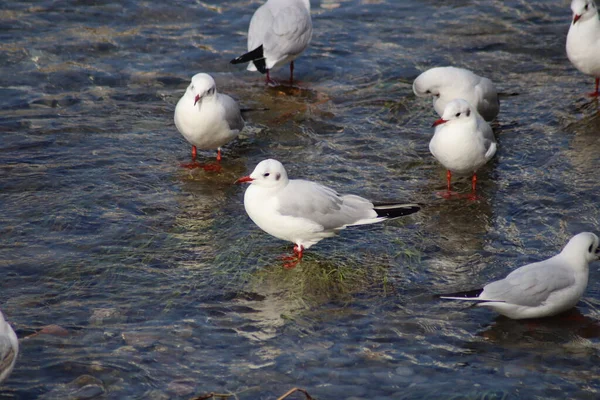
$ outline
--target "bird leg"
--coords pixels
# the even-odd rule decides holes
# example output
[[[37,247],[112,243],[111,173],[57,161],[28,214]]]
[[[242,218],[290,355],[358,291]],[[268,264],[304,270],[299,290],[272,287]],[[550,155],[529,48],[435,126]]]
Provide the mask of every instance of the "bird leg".
[[[474,173],[472,177],[472,191],[470,195],[468,195],[468,199],[471,200],[477,200],[476,189],[477,177],[475,173]]]
[[[295,268],[298,263],[302,260],[304,248],[303,246],[294,245],[294,246],[293,250],[294,254],[293,256],[289,256],[283,257],[283,260],[287,261],[291,261],[287,263],[284,263],[284,268],[288,269],[292,269]]]
[[[443,192],[439,192],[438,195],[439,195],[445,199],[449,199],[452,197],[451,186],[451,180],[452,174],[450,170],[447,170],[447,191]]]
[[[222,167],[219,163],[221,159],[220,149],[218,149],[217,160],[217,164],[202,164],[196,161],[197,153],[197,148],[193,144],[192,149],[192,163],[187,163],[181,164],[181,167],[189,169],[201,168],[206,171],[217,172],[221,171]]]
[[[600,94],[599,91],[600,78],[596,78],[595,81],[595,92],[594,92],[587,94],[591,97],[598,98]]]

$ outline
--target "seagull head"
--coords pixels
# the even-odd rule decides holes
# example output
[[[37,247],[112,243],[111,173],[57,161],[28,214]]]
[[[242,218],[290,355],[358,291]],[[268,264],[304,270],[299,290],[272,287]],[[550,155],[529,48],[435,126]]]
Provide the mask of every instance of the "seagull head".
[[[587,263],[600,259],[599,238],[593,233],[587,232],[583,232],[572,237],[562,250],[561,254],[565,254],[568,258],[577,258],[582,256]]]
[[[571,8],[573,13],[573,25],[579,21],[583,22],[591,18],[595,17],[597,13],[596,6],[594,0],[573,0],[571,4]]]
[[[186,94],[193,99],[195,106],[200,100],[200,102],[204,99],[211,98],[216,95],[216,84],[213,78],[209,74],[203,73],[199,73],[193,76],[190,84],[187,89]]]
[[[285,168],[279,161],[272,159],[268,159],[260,162],[249,176],[245,176],[238,179],[235,183],[250,183],[267,188],[273,188],[286,185],[288,181],[288,177]]]
[[[460,99],[454,99],[446,105],[443,113],[441,118],[435,121],[432,125],[433,127],[453,121],[466,121],[470,120],[474,118],[474,114],[471,106],[466,100]]]
[[[442,75],[443,71],[442,72],[443,67],[439,67],[437,68],[433,68],[420,74],[413,82],[413,91],[417,97],[422,97],[431,96],[436,97],[440,97],[440,91],[442,88],[444,80]]]

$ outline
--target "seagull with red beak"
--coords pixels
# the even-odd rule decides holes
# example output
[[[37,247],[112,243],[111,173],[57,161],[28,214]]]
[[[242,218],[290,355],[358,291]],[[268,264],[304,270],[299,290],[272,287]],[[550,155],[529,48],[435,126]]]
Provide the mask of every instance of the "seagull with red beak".
[[[572,64],[580,71],[595,78],[595,91],[588,95],[597,98],[600,94],[599,90],[600,80],[600,22],[596,5],[593,0],[573,0],[571,6],[573,17],[566,41],[566,49],[567,55]]]
[[[225,94],[217,93],[215,81],[211,76],[205,73],[200,73],[193,76],[191,82],[182,98],[178,102],[175,111],[174,119],[177,129],[192,146],[192,162],[188,164],[182,164],[182,166],[190,169],[197,168],[203,168],[207,170],[218,171],[222,168],[219,163],[221,159],[221,147],[235,138],[243,128],[245,124],[238,105],[236,101]],[[217,164],[201,164],[196,161],[197,149],[206,150],[217,150]]]
[[[430,153],[447,169],[447,191],[443,196],[447,198],[451,197],[451,182],[452,174],[472,176],[472,189],[471,198],[475,199],[477,177],[475,172],[488,162],[496,154],[497,146],[493,132],[490,126],[465,99],[455,99],[446,105],[442,117],[434,122],[435,133],[429,144]]]
[[[416,204],[388,203],[375,204],[364,198],[354,195],[340,195],[334,190],[317,183],[305,180],[290,180],[284,167],[278,160],[268,159],[259,163],[250,175],[238,179],[235,183],[249,183],[244,198],[244,204],[247,214],[257,226],[274,237],[294,243],[294,255],[284,259],[291,262],[285,264],[285,268],[293,268],[302,260],[303,252],[323,239],[334,235],[349,226],[371,224],[411,214],[417,212],[421,207]]]

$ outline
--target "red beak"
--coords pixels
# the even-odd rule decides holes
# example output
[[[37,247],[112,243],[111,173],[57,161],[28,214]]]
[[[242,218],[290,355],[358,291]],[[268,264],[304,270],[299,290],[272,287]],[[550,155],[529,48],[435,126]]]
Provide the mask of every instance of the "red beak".
[[[194,103],[194,107],[199,100],[200,100],[200,95],[196,95]]]
[[[445,119],[441,118],[437,120],[432,124],[432,127],[434,127],[444,123],[448,122],[448,120],[443,120]]]
[[[575,14],[573,20],[573,24],[575,24],[581,17],[581,15],[579,15]]]
[[[247,183],[252,182],[254,179],[249,176],[245,176],[238,179],[234,182],[234,184]]]

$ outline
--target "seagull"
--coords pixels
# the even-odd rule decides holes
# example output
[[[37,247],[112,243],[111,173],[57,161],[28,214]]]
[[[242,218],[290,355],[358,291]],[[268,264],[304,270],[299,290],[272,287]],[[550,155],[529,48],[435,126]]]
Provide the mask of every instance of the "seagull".
[[[248,34],[248,52],[232,60],[230,64],[236,64],[249,62],[247,69],[251,71],[258,71],[266,75],[267,84],[272,83],[268,72],[289,62],[290,66],[290,84],[293,83],[294,60],[304,52],[312,37],[312,22],[310,12],[310,0],[269,0],[258,8],[251,19]]]
[[[430,153],[447,169],[447,192],[444,197],[451,197],[451,181],[452,173],[460,175],[472,175],[472,192],[471,197],[475,198],[476,184],[477,180],[476,171],[490,160],[496,152],[497,146],[494,135],[490,126],[466,100],[456,99],[447,104],[441,118],[434,122],[435,133],[429,144]]]
[[[178,130],[192,146],[192,163],[181,166],[191,169],[201,167],[207,170],[217,171],[221,169],[219,163],[221,159],[221,147],[235,138],[243,128],[245,124],[238,105],[236,101],[228,96],[217,92],[215,81],[208,73],[198,73],[192,77],[191,82],[182,98],[178,102],[175,109],[174,120]],[[196,161],[197,147],[204,150],[217,149],[217,164],[202,165]]]
[[[589,263],[600,258],[598,251],[599,239],[594,233],[584,232],[573,236],[560,253],[546,260],[526,265],[511,272],[506,278],[492,282],[477,290],[440,295],[438,297],[445,299],[457,300],[474,302],[476,306],[487,307],[501,314],[513,319],[538,318],[555,315],[574,307],[584,292],[588,283]]]
[[[2,382],[11,374],[17,358],[19,347],[18,339],[13,329],[5,320],[1,311],[0,314],[0,382]]]
[[[599,90],[600,78],[600,22],[596,6],[594,0],[573,0],[571,4],[571,8],[573,12],[573,19],[567,36],[566,45],[567,56],[573,65],[584,74],[595,76],[595,92],[590,93],[589,96],[597,98],[600,94]]]
[[[290,180],[283,165],[278,160],[268,159],[260,162],[250,175],[238,179],[235,183],[251,183],[245,192],[244,201],[245,210],[254,223],[263,230],[276,238],[294,243],[294,256],[285,258],[292,262],[284,266],[292,269],[302,258],[303,252],[323,239],[334,235],[348,226],[371,224],[417,212],[421,207],[416,204],[385,203],[377,204],[356,195],[340,195],[334,190],[317,183],[305,180]]]
[[[419,97],[433,96],[433,104],[435,110],[441,117],[448,103],[454,99],[461,98],[466,100],[475,107],[479,113],[485,120],[490,121],[496,117],[499,111],[499,102],[496,88],[490,79],[481,77],[466,69],[451,67],[437,67],[428,70],[420,74],[413,83],[413,92]]]

